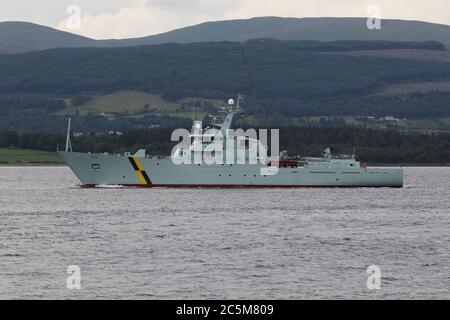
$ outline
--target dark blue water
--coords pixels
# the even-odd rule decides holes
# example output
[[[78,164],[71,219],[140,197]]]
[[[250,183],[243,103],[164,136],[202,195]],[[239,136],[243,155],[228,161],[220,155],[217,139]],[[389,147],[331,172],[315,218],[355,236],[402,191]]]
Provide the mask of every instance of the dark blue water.
[[[80,189],[76,178],[67,167],[0,167],[0,298],[73,299],[123,299],[234,298],[257,299],[387,298],[391,299],[450,298],[450,168],[406,168],[405,187],[401,189],[225,189]],[[66,287],[67,265],[78,265],[81,270],[81,290],[70,290]],[[369,290],[366,285],[368,265],[378,265],[381,270],[381,290]]]

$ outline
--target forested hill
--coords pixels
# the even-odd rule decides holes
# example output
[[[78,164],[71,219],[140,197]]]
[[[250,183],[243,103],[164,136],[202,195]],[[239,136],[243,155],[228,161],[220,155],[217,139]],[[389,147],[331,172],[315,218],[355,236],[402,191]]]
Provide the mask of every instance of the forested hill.
[[[281,98],[305,99],[343,94],[358,94],[376,91],[382,83],[392,83],[445,80],[450,78],[450,63],[430,61],[412,61],[393,59],[382,59],[324,54],[322,53],[362,50],[403,49],[425,49],[429,51],[444,51],[443,45],[436,42],[415,43],[375,42],[332,42],[326,43],[302,41],[287,41],[259,40],[245,43],[225,42],[217,43],[175,44],[122,48],[102,48],[56,49],[16,55],[0,55],[0,94],[23,93],[48,94],[71,94],[109,92],[121,89],[134,89],[163,94],[166,98],[176,98],[187,96],[196,96],[216,98],[226,98],[239,92],[258,99]]]
[[[194,98],[225,100],[240,93],[246,96],[245,107],[247,112],[257,118],[292,118],[310,116],[394,116],[404,118],[437,118],[450,116],[449,100],[450,94],[446,86],[450,81],[450,56],[447,62],[445,47],[437,42],[338,41],[334,42],[257,40],[244,43],[228,42],[160,45],[122,48],[97,48],[55,49],[15,55],[0,55],[0,129],[13,125],[30,127],[24,121],[31,113],[37,122],[41,114],[52,115],[47,121],[54,122],[54,115],[63,115],[68,107],[68,113],[75,111],[74,107],[84,110],[99,95],[125,90],[133,92],[140,92],[159,96],[173,104],[181,99]],[[133,108],[140,114],[131,114],[120,111],[127,121],[139,121],[147,113],[157,110],[167,115],[158,102],[151,106],[144,103]],[[395,95],[384,95],[383,91],[399,84],[408,86],[415,85],[407,94]],[[364,52],[399,53],[400,57],[357,56]],[[419,58],[415,60],[400,58],[403,51],[416,54]],[[427,91],[416,87],[422,83],[427,84]],[[434,90],[434,84],[440,84],[441,90]],[[101,112],[119,112],[103,108]],[[180,116],[186,116],[179,107]],[[434,55],[441,57],[433,60]]]

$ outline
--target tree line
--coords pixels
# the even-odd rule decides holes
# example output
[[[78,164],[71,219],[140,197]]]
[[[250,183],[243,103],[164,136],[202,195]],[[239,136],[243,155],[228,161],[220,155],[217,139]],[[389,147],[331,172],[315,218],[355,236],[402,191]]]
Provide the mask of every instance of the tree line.
[[[325,147],[331,146],[334,154],[351,154],[355,152],[359,160],[371,163],[398,163],[437,164],[450,163],[450,134],[408,134],[393,130],[378,130],[353,127],[328,127],[310,126],[298,127],[286,126],[280,128],[280,149],[289,151],[290,155],[315,156],[320,156]],[[98,152],[121,153],[127,151],[134,152],[141,148],[146,149],[149,155],[169,155],[176,142],[169,141],[173,128],[154,128],[153,129],[127,130],[122,135],[112,134],[87,134],[71,138],[74,151],[85,152]],[[37,133],[20,134],[11,132],[0,132],[0,147],[36,149],[40,150],[55,151],[58,145],[61,150],[65,142],[65,135]]]

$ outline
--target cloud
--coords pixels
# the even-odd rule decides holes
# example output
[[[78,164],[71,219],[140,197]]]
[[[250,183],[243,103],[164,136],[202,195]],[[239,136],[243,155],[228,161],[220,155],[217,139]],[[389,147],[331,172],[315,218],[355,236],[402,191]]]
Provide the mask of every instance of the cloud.
[[[137,37],[160,33],[174,29],[207,21],[228,19],[247,18],[258,16],[313,17],[329,16],[346,17],[355,16],[360,17],[368,15],[367,8],[373,5],[377,6],[381,9],[382,18],[396,18],[410,20],[420,20],[446,24],[450,24],[450,11],[446,9],[448,0],[395,0],[285,0],[137,0],[121,1],[127,4],[116,7],[112,10],[108,5],[106,0],[98,0],[103,2],[103,11],[97,6],[95,12],[89,11],[82,12],[81,19],[81,30],[71,30],[67,28],[67,19],[58,23],[57,28],[97,39]],[[91,10],[91,7],[82,5],[88,0],[79,0],[81,9]]]
[[[214,18],[206,14],[201,14],[186,16],[184,17],[173,11],[149,5],[146,1],[141,1],[133,6],[124,6],[114,13],[105,13],[97,14],[83,13],[81,6],[81,12],[80,29],[73,29],[70,27],[73,17],[69,17],[58,24],[58,29],[78,34],[97,39],[117,39],[121,38],[146,36],[159,33],[192,24],[196,24]]]
[[[313,0],[281,0],[275,1],[241,0],[229,0],[235,3],[235,7],[226,13],[226,18],[248,18],[256,16],[274,16],[297,17],[322,17],[326,16],[337,17],[364,17],[368,15],[367,10],[370,6],[376,6],[380,8],[382,14],[382,18],[389,19],[421,20],[446,24],[450,24],[450,11],[445,9],[448,5],[448,0],[430,0],[426,1],[420,0],[338,0],[323,1]]]

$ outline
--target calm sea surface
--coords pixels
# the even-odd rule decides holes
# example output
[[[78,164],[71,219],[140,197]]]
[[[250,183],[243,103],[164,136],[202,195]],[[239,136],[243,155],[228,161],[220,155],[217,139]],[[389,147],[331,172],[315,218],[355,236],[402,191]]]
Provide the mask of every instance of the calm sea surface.
[[[387,298],[391,299],[450,298],[450,168],[406,168],[404,189],[230,189],[128,189],[124,188],[80,189],[76,178],[67,167],[0,167],[0,298],[67,299],[172,299],[237,298],[254,299]],[[66,286],[68,265],[78,265],[81,271],[81,290],[69,290]],[[376,264],[381,270],[381,290],[369,290],[366,285],[367,277],[366,268]]]

